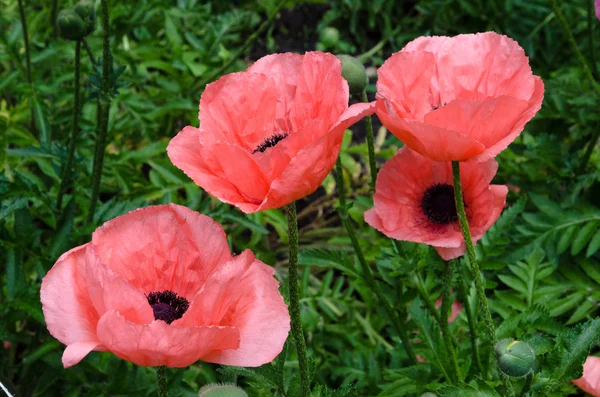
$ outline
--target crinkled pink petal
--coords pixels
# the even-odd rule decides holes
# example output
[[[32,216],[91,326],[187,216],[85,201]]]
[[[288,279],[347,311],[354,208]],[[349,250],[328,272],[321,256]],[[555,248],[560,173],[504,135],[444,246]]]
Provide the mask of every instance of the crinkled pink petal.
[[[436,161],[463,161],[475,156],[484,152],[485,148],[482,144],[469,137],[453,131],[435,126],[426,125],[420,122],[416,121],[402,119],[391,115],[385,110],[385,103],[379,99],[377,101],[377,115],[383,124],[399,139],[412,149]]]
[[[268,76],[262,74],[241,72],[225,75],[216,82],[208,85],[202,95],[200,102],[200,141],[205,145],[212,143],[221,142],[238,145],[247,150],[252,151],[265,139],[277,131],[276,114],[278,99],[278,92],[272,79]]]
[[[600,397],[600,357],[589,356],[584,364],[583,369],[583,376],[576,380],[574,380],[571,382],[585,392],[595,397]]]
[[[215,351],[230,349],[237,349],[239,345],[239,332],[235,327],[218,326],[181,327],[170,325],[159,319],[148,324],[138,324],[127,321],[121,314],[113,311],[103,315],[98,324],[97,333],[102,344],[119,357],[141,366],[156,366],[165,365],[171,367],[186,367]]]
[[[228,180],[216,174],[211,171],[211,165],[207,163],[205,157],[201,155],[204,149],[199,139],[200,130],[194,127],[187,126],[174,137],[169,143],[167,149],[167,153],[172,163],[180,169],[197,184],[213,196],[218,196],[221,201],[232,204],[243,200],[237,188]]]
[[[189,300],[193,298],[215,267],[229,260],[231,256],[224,231],[221,226],[210,218],[182,206],[171,204],[159,206],[152,206],[136,210],[106,223],[94,232],[91,244],[100,262],[110,268],[122,279],[134,286],[142,295],[157,291],[172,290]]]
[[[345,110],[348,106],[349,91],[348,84],[341,74],[341,61],[331,53],[315,52],[309,52],[304,55],[297,82],[296,92],[290,113],[290,120],[294,130],[301,128],[305,120],[318,119],[327,120],[332,125]]]

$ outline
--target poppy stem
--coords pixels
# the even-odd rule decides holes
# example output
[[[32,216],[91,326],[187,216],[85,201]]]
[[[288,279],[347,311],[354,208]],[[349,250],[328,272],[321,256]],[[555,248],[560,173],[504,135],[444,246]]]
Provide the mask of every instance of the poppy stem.
[[[336,162],[336,182],[338,190],[340,204],[338,211],[343,224],[352,243],[356,255],[363,271],[363,280],[375,293],[379,301],[388,315],[402,342],[403,347],[412,365],[417,364],[416,358],[406,331],[404,325],[397,313],[378,287],[370,267],[365,258],[357,238],[351,221],[348,215],[345,194],[345,190],[343,180],[343,169],[339,156]]]
[[[92,179],[92,189],[87,218],[87,224],[91,223],[94,217],[95,209],[98,199],[103,166],[104,156],[109,119],[110,101],[111,69],[112,60],[110,50],[110,42],[108,0],[101,0],[101,4],[103,16],[103,46],[102,69],[102,89],[98,99],[98,107],[99,113],[93,166]]]
[[[67,159],[62,172],[60,185],[57,198],[56,207],[60,211],[62,207],[62,201],[65,191],[68,187],[71,175],[71,172],[75,149],[77,136],[79,131],[78,127],[78,123],[80,103],[80,64],[81,44],[81,40],[76,41],[74,73],[74,98],[72,128],[68,151]]]
[[[373,129],[372,118],[370,115],[364,117],[365,122],[366,136],[368,150],[369,164],[371,179],[371,188],[374,189],[375,187],[377,175],[377,165],[375,157],[374,142],[374,136]],[[365,103],[369,101],[365,90],[363,90],[361,96],[361,101]]]
[[[600,137],[600,126],[597,126],[596,129],[588,143],[586,150],[583,156],[578,169],[578,173],[584,172],[587,166],[589,160],[593,152],[593,151],[597,144]]]
[[[291,320],[291,331],[296,343],[300,373],[301,393],[301,397],[306,397],[310,396],[310,380],[306,347],[300,316],[300,297],[298,285],[298,229],[296,208],[295,201],[284,207],[288,223],[289,255],[288,283],[289,287],[290,303],[289,307]]]
[[[478,371],[482,377],[484,377],[484,373],[479,354],[479,351],[477,343],[477,336],[478,334],[476,325],[477,323],[471,305],[470,305],[468,292],[466,284],[464,277],[459,276],[459,283],[460,291],[462,296],[461,303],[462,303],[467,316],[469,328],[470,333],[469,333],[472,350],[471,351],[472,355],[472,359],[476,366]]]
[[[589,66],[583,55],[579,49],[577,42],[574,37],[572,31],[569,26],[561,10],[557,3],[557,0],[551,0],[551,4],[553,11],[571,46],[573,51],[578,59],[582,67],[587,78],[595,91],[597,95],[600,95],[600,87],[597,83]]]
[[[157,380],[157,393],[159,397],[167,397],[168,395],[167,379],[166,372],[166,366],[160,366],[156,368]]]
[[[483,275],[477,261],[475,252],[469,227],[465,210],[460,175],[460,162],[456,161],[452,161],[452,166],[454,189],[455,203],[460,225],[464,240],[475,284],[481,312],[482,312],[488,337],[493,347],[497,345],[498,341],[485,292],[483,281]],[[507,395],[514,396],[514,390],[507,376],[498,368]]]
[[[440,314],[436,307],[434,303],[431,299],[427,290],[425,282],[422,276],[420,271],[416,270],[416,274],[417,288],[422,301],[423,301],[435,319],[437,323],[441,325],[441,319]],[[397,240],[393,240],[394,243],[397,247]]]
[[[22,29],[25,50],[26,66],[26,74],[27,80],[29,85],[33,88],[31,72],[30,49],[26,17],[23,2],[23,0],[18,0],[18,4]],[[30,98],[31,118],[31,130],[34,130],[35,124],[35,119],[34,106]]]
[[[90,46],[89,47],[89,43],[83,38],[81,40],[87,53],[93,67],[96,63],[96,61]]]
[[[450,333],[448,321],[451,307],[451,290],[455,263],[454,259],[449,261],[446,261],[446,265],[443,284],[442,299],[441,310],[440,317],[441,315],[440,327],[443,335],[444,341],[448,355],[454,368],[454,373],[452,374],[456,377],[455,381],[460,381],[461,376],[453,341],[451,333]]]
[[[596,49],[594,37],[594,23],[595,15],[594,0],[587,0],[587,23],[590,54],[590,58],[592,66],[592,74],[597,81],[598,78],[598,73],[597,62]]]

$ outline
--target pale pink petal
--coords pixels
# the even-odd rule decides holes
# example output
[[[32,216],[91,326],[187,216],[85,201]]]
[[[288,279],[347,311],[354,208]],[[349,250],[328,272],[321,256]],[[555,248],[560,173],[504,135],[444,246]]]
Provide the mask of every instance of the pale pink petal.
[[[584,364],[583,369],[583,375],[581,378],[572,381],[575,385],[585,392],[595,397],[600,397],[600,358],[593,356],[589,356]]]
[[[240,339],[239,332],[236,328],[223,326],[177,327],[160,320],[153,321],[149,324],[136,324],[128,321],[120,314],[116,312],[108,312],[99,320],[97,333],[102,344],[119,357],[141,366],[156,366],[165,365],[171,367],[186,367],[199,360],[203,360],[207,355],[215,351],[238,348]]]
[[[330,53],[316,52],[308,52],[303,57],[294,100],[290,114],[290,120],[294,130],[300,129],[306,120],[315,119],[321,119],[326,120],[333,124],[348,106],[349,93],[348,84],[341,74],[341,63],[337,57]]]
[[[599,19],[600,19],[600,0],[595,0],[594,4],[596,17]]]
[[[461,240],[460,246],[455,248],[453,248],[435,247],[435,248],[437,252],[443,260],[448,261],[459,257],[463,255],[466,251],[466,245]]]
[[[79,363],[87,354],[94,350],[98,351],[102,351],[106,350],[102,344],[98,341],[86,341],[84,342],[79,342],[73,343],[68,345],[63,354],[62,359],[62,363],[64,368],[68,368]]]
[[[46,324],[51,335],[63,343],[69,345],[82,342],[99,343],[96,334],[96,326],[99,316],[91,301],[84,273],[85,259],[85,251],[87,244],[75,248],[63,254],[43,279],[40,292],[42,307]]]
[[[92,239],[92,245],[101,262],[112,270],[122,279],[134,286],[143,294],[167,290],[172,290],[189,300],[193,298],[215,267],[229,260],[231,256],[224,231],[221,226],[210,218],[182,206],[170,204],[159,206],[153,206],[136,210],[106,223],[94,232]]]
[[[221,176],[222,173],[216,174],[211,171],[211,164],[207,162],[206,156],[201,155],[206,151],[199,140],[200,130],[195,127],[187,126],[172,139],[167,148],[167,153],[172,163],[180,169],[198,185],[212,195],[218,197],[222,201],[228,203],[235,203],[243,200],[237,188],[229,181]]]

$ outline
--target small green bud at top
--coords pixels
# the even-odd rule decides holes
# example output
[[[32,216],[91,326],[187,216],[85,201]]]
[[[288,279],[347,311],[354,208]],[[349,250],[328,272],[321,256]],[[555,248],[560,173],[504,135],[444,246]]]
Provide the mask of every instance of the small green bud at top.
[[[234,385],[228,384],[209,384],[201,388],[199,392],[199,397],[248,397],[248,395],[240,388]]]
[[[319,40],[326,48],[330,48],[335,47],[339,40],[340,36],[339,30],[333,27],[327,27],[320,31]]]
[[[85,24],[81,17],[72,9],[64,9],[59,12],[57,19],[60,35],[65,38],[71,40],[79,40],[86,36],[86,29]]]
[[[81,18],[84,22],[86,27],[86,35],[87,35],[93,32],[95,28],[96,17],[95,13],[94,2],[91,0],[84,0],[74,5],[73,9]]]
[[[348,81],[350,92],[353,94],[359,94],[366,88],[368,81],[365,69],[362,63],[357,59],[348,55],[337,55],[342,64],[342,76]]]
[[[510,339],[501,340],[496,346],[495,351],[499,366],[503,373],[510,377],[524,377],[534,370],[535,364],[535,353],[533,350],[527,343]]]

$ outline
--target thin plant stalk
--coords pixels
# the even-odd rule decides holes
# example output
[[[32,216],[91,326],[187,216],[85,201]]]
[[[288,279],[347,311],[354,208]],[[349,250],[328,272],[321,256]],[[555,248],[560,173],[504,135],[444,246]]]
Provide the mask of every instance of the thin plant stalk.
[[[592,154],[594,149],[598,143],[600,136],[600,127],[598,124],[586,148],[586,150],[582,159],[579,166],[578,173],[585,171],[585,169]]]
[[[590,55],[592,74],[596,81],[598,80],[598,70],[597,63],[596,48],[594,36],[595,14],[594,0],[587,0],[587,21],[588,39]]]
[[[300,315],[300,296],[298,284],[298,231],[296,207],[295,201],[285,207],[285,211],[288,222],[289,256],[289,260],[288,277],[290,301],[289,308],[291,320],[291,332],[296,342],[300,375],[301,391],[301,396],[306,397],[310,396],[310,382],[306,344],[302,327]]]
[[[30,86],[32,86],[31,68],[30,51],[28,32],[27,25],[26,17],[23,2],[23,0],[18,0],[18,4],[21,22],[23,33],[23,37],[25,50],[26,64],[26,74],[27,80]],[[35,122],[34,120],[35,118],[33,103],[30,103],[31,113],[31,129],[34,130]]]
[[[520,397],[525,397],[529,396],[529,394],[531,387],[533,379],[533,371],[530,371],[530,372],[526,377],[525,381],[522,388],[520,392]]]
[[[425,283],[421,274],[418,270],[416,273],[417,284],[417,288],[422,301],[423,301],[435,319],[437,323],[441,325],[441,319],[440,314],[436,307],[434,303],[431,299],[426,289]],[[394,240],[395,245],[397,240]]]
[[[484,320],[486,332],[493,347],[497,345],[498,341],[485,292],[483,281],[483,275],[477,261],[471,235],[465,210],[460,174],[460,162],[456,161],[452,161],[452,166],[455,202],[460,225],[466,247],[466,251],[470,262],[481,312]],[[514,390],[510,381],[498,367],[506,393],[510,396],[514,396]]]
[[[371,180],[370,184],[372,189],[376,188],[375,187],[377,175],[377,165],[375,157],[374,142],[373,126],[372,122],[372,118],[370,115],[364,117],[367,143],[368,151],[369,164]],[[368,98],[365,90],[363,90],[361,94],[361,102],[368,102]]]
[[[80,64],[81,44],[81,40],[77,40],[76,45],[74,71],[74,100],[72,126],[71,136],[69,144],[67,159],[63,168],[59,190],[57,198],[57,209],[60,211],[62,207],[62,202],[64,194],[69,185],[71,177],[76,141],[79,130],[78,126],[80,106]]]
[[[81,39],[81,40],[87,53],[92,65],[96,65],[96,61],[90,46],[89,45],[89,44],[85,38]]]
[[[401,321],[398,315],[377,285],[370,267],[365,258],[355,233],[354,228],[348,215],[346,206],[345,191],[343,177],[343,169],[339,156],[336,162],[336,182],[340,203],[339,209],[340,217],[349,237],[350,237],[354,250],[362,269],[364,280],[376,295],[390,319],[402,342],[403,347],[411,364],[417,364],[416,358],[404,326]]]
[[[50,21],[51,25],[54,30],[55,37],[58,37],[57,15],[58,11],[58,0],[53,0],[52,5],[50,16]]]
[[[160,366],[156,368],[157,380],[157,391],[158,397],[168,397],[167,377],[166,374],[166,366]]]
[[[440,326],[447,352],[454,370],[453,374],[456,378],[455,381],[459,381],[461,377],[456,352],[454,348],[454,342],[451,333],[450,333],[448,321],[451,307],[451,290],[453,279],[453,275],[455,264],[455,260],[446,261],[446,265],[443,284],[442,297],[442,301],[440,317],[441,317]]]
[[[98,199],[104,159],[109,118],[110,100],[111,68],[112,60],[110,50],[110,41],[108,0],[101,0],[102,15],[103,23],[103,46],[102,69],[102,91],[99,97],[99,112],[94,159],[93,163],[92,182],[92,190],[87,219],[88,224],[92,222],[94,215]]]
[[[595,91],[598,96],[600,93],[600,89],[588,64],[580,50],[572,32],[561,10],[557,3],[557,0],[550,0],[553,11],[567,38],[571,47],[583,69],[585,75],[592,87]]]
[[[472,359],[480,375],[484,377],[483,367],[481,363],[477,341],[477,332],[476,321],[473,309],[470,304],[469,299],[466,283],[463,277],[459,277],[459,281],[458,282],[462,298],[462,304],[466,314],[469,328],[469,334],[470,338]]]

